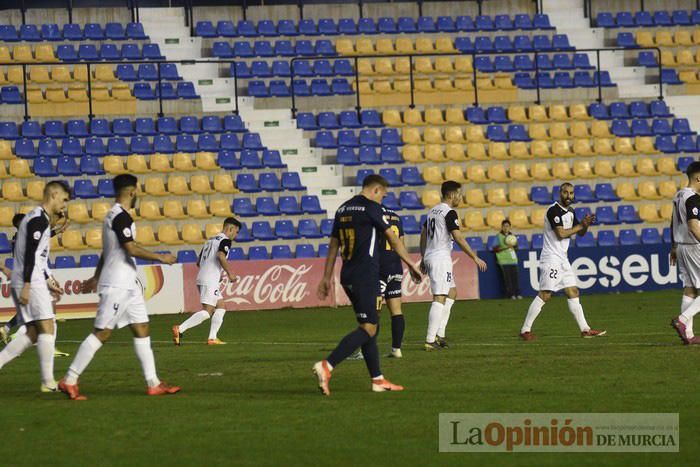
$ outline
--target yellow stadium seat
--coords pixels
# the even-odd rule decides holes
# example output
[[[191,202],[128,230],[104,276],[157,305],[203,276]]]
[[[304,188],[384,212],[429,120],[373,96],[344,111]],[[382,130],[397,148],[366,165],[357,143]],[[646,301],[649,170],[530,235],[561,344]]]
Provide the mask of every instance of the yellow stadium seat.
[[[469,56],[457,56],[454,60],[454,68],[456,73],[463,74],[473,74],[474,69],[473,68],[472,58]]]
[[[529,121],[525,108],[523,106],[519,106],[515,105],[517,106],[512,106],[508,108],[507,114],[509,119],[516,123],[525,123]]]
[[[222,224],[216,223],[205,224],[205,238],[210,238],[220,233],[222,229]]]
[[[506,76],[495,76],[493,83],[495,88],[500,89],[515,89],[515,86],[512,81],[511,77],[508,75]]]
[[[529,152],[527,143],[523,141],[512,141],[509,146],[509,153],[512,158],[524,160],[522,159],[531,159],[533,155]]]
[[[532,179],[528,171],[527,165],[523,163],[514,163],[510,165],[509,171],[511,178],[515,181],[531,181]]]
[[[144,182],[144,190],[146,194],[153,196],[165,196],[169,193],[165,189],[164,183],[162,178],[158,177],[147,177]]]
[[[27,101],[31,104],[42,104],[46,102],[46,99],[45,99],[41,89],[39,88],[30,87],[27,91],[26,97]],[[9,77],[9,71],[8,74]]]
[[[139,203],[139,212],[141,217],[148,220],[158,220],[163,219],[167,217],[161,214],[160,206],[157,201],[149,200],[144,200]],[[179,203],[179,201],[165,201],[166,205],[169,203]],[[169,215],[168,214],[167,218],[176,218]]]
[[[510,160],[510,156],[507,149],[506,143],[502,142],[493,142],[489,142],[488,152],[489,156],[492,160]]]
[[[425,182],[429,184],[436,185],[440,185],[444,181],[440,167],[436,166],[427,166],[422,171],[422,176]]]
[[[12,62],[12,58],[10,54],[9,48],[5,46],[0,46],[0,63],[6,64]]]
[[[402,136],[402,140],[404,144],[422,144],[422,140],[419,129],[414,128],[403,128],[401,132]]]
[[[188,218],[188,215],[185,214],[183,204],[178,200],[166,200],[163,205],[163,213],[165,218],[179,220]]]
[[[19,208],[19,213],[27,215],[25,214],[27,214],[32,211],[35,207],[34,205],[24,205]]]
[[[616,194],[621,198],[626,201],[636,201],[641,199],[637,193],[633,184],[628,182],[622,182],[616,185]]]
[[[638,186],[638,190],[640,197],[646,200],[659,200],[663,198],[658,192],[656,186],[653,181],[640,181]]]
[[[439,190],[431,190],[427,189],[422,191],[421,198],[422,204],[427,208],[431,208],[435,206],[441,202],[441,196]]]
[[[419,146],[415,145],[404,145],[401,150],[403,159],[408,162],[419,163],[425,162],[425,158],[424,158]]]
[[[439,73],[450,74],[455,73],[454,65],[453,61],[448,57],[437,57],[435,63],[435,72]]]
[[[446,124],[443,114],[441,109],[434,108],[430,108],[425,110],[425,120],[426,124],[433,125],[442,125]]]
[[[85,241],[88,247],[92,249],[102,249],[102,228],[94,228],[87,231],[85,237]]]
[[[91,206],[91,217],[95,220],[101,222],[104,218],[111,208],[110,204],[106,202],[99,201],[97,202],[93,202]]]
[[[55,55],[54,52],[53,46],[46,44],[37,44],[35,48],[35,54],[37,62],[57,62],[59,61]]]
[[[132,101],[136,98],[133,96],[129,87],[127,84],[122,84],[116,83],[112,85],[112,98],[116,100],[123,101]]]
[[[7,82],[14,84],[18,84],[20,85],[24,83],[24,75],[21,66],[10,66],[7,70]]]
[[[467,122],[464,116],[464,112],[462,108],[451,107],[446,110],[446,123],[457,125],[465,125]]]
[[[444,53],[456,53],[457,51],[453,44],[452,38],[443,36],[436,37],[435,49],[437,52]]]
[[[552,153],[554,157],[570,157],[574,155],[568,140],[554,140],[552,143]]]
[[[677,192],[679,188],[675,181],[671,180],[665,180],[659,183],[659,193],[661,198],[672,199]]]
[[[510,182],[511,180],[507,172],[506,167],[502,164],[494,164],[489,167],[487,171],[488,178],[493,182],[498,182],[503,183]]]
[[[466,203],[471,207],[477,208],[488,207],[490,203],[487,201],[483,190],[476,188],[478,189],[470,189],[466,191],[465,196]]]
[[[114,68],[113,70],[114,65],[108,64],[96,64],[94,73],[95,77],[95,80],[105,82],[114,82],[118,80],[114,74]]]
[[[417,109],[409,109],[404,110],[403,115],[403,121],[405,125],[416,126],[421,126],[425,125],[421,111]]]
[[[401,115],[398,110],[390,109],[392,110],[384,110],[382,114],[382,120],[385,126],[399,127],[403,125],[403,122],[401,118]]]
[[[49,86],[46,90],[46,99],[50,102],[59,104],[68,102],[68,100],[65,89],[62,87]]]
[[[33,56],[31,46],[27,45],[15,45],[12,52],[13,58],[15,62],[34,62],[35,60]]]
[[[531,213],[530,219],[532,224],[537,228],[544,228],[544,222],[546,214],[547,208],[535,208]]]
[[[478,211],[469,211],[465,213],[463,220],[463,226],[469,230],[478,231],[485,231],[491,228],[485,224],[482,214]]]
[[[572,122],[569,130],[570,134],[573,138],[583,139],[587,139],[591,136],[589,132],[588,127],[585,122],[579,121]]]
[[[429,78],[414,78],[414,93],[431,93],[435,91]],[[410,87],[409,90],[410,93]]]
[[[467,160],[467,157],[463,145],[459,144],[447,144],[446,147],[445,154],[448,160],[456,162],[463,162]]]
[[[635,138],[634,145],[636,152],[643,154],[657,154],[661,152],[656,149],[653,137],[643,137],[639,136]]]
[[[461,184],[466,183],[467,179],[463,171],[462,167],[455,165],[447,165],[445,169],[445,180],[450,180],[455,181]]]
[[[212,189],[210,181],[208,175],[193,175],[190,180],[191,187],[193,192],[203,195],[206,195],[215,193],[215,189]]]
[[[61,241],[64,248],[68,250],[84,250],[88,248],[83,239],[81,231],[76,229],[67,229],[62,235]]]
[[[678,30],[674,32],[674,37],[673,39],[675,44],[679,46],[692,47],[694,44],[690,31],[684,30]]]
[[[144,156],[142,155],[129,155],[127,158],[126,167],[128,172],[136,174],[142,174],[150,172]]]
[[[639,175],[636,171],[634,166],[631,160],[627,159],[618,159],[615,163],[615,171],[618,176],[627,177],[635,177]]]
[[[695,66],[695,61],[692,51],[682,49],[677,52],[676,59],[677,65],[682,67],[686,66]]]
[[[559,121],[566,121],[570,120],[570,118],[567,111],[567,107],[564,105],[557,104],[549,106],[549,115],[552,120]]]
[[[59,237],[57,236],[53,236],[50,240],[50,251],[53,252],[63,251],[64,247],[59,243]],[[28,207],[31,209],[27,209],[26,212],[22,212],[24,207],[20,209],[20,213],[26,214],[31,211],[32,207]]]
[[[572,120],[579,121],[590,120],[591,118],[588,112],[587,106],[584,104],[573,104],[569,106],[569,114]]]
[[[151,170],[155,172],[162,173],[173,172],[175,169],[170,165],[170,160],[166,154],[155,153],[150,156],[150,166]]]
[[[433,68],[433,64],[430,58],[424,57],[416,57],[414,60],[414,69],[416,73],[421,74],[431,74],[435,72],[435,69]]]
[[[377,71],[373,66],[372,60],[366,59],[362,59],[358,60],[358,74],[361,76],[371,76],[377,74],[388,75],[393,74],[393,68],[389,59],[383,58],[385,59],[378,59],[376,63]]]
[[[425,157],[427,161],[434,162],[438,162],[438,163],[448,161],[444,153],[440,144],[426,144],[424,151]]]
[[[617,151],[614,148],[611,140],[607,138],[595,138],[593,145],[593,150],[596,155],[616,155]]]
[[[664,50],[662,51],[661,52],[661,62],[662,66],[667,67],[676,67],[677,65],[675,58],[675,57],[672,51]]]
[[[92,96],[93,101],[104,102],[112,101],[112,97],[109,93],[107,86],[103,84],[94,84],[92,87],[91,98]],[[75,68],[74,73],[75,75]]]
[[[639,216],[644,222],[655,223],[663,222],[664,220],[659,215],[656,205],[652,204],[645,204],[639,207]]]
[[[657,168],[659,172],[664,175],[671,175],[671,176],[680,174],[680,171],[677,170],[675,160],[671,157],[662,157],[657,159]]]
[[[456,91],[453,80],[447,79],[438,79],[436,78],[433,83],[434,90],[439,93],[447,93],[451,92]]]
[[[230,206],[230,201],[226,199],[220,198],[215,199],[211,199],[209,203],[211,212],[214,216],[219,217],[228,217],[233,216]]]
[[[12,146],[10,142],[5,140],[0,140],[0,160],[10,160],[15,158],[15,155],[13,153]]]
[[[500,230],[503,222],[506,218],[505,213],[501,210],[490,210],[487,214],[487,225],[495,230]]]
[[[467,176],[468,180],[472,183],[486,183],[489,181],[486,175],[486,171],[482,165],[478,164],[469,164],[467,167]]]
[[[678,74],[678,78],[682,81],[686,83],[694,84],[700,81],[697,75],[695,70],[689,71],[685,70],[687,71],[680,71]]]
[[[70,101],[74,102],[87,103],[89,100],[87,93],[87,89],[81,84],[70,84],[67,92],[67,96]]]
[[[596,138],[609,138],[612,136],[609,130],[609,124],[605,121],[598,120],[594,120],[591,124],[591,135]]]
[[[476,142],[478,143],[467,143],[467,155],[468,159],[475,160],[490,160],[486,152],[485,144]]]
[[[87,206],[85,202],[80,201],[76,201],[78,200],[68,203],[67,214],[70,221],[80,224],[85,224],[91,222],[92,220],[89,215]]]
[[[212,217],[208,210],[204,200],[202,199],[190,199],[187,203],[187,214],[191,217],[197,219],[204,219]]]
[[[656,32],[655,40],[656,46],[669,47],[674,47],[675,45],[673,41],[673,37],[671,32],[666,30],[660,30]]]
[[[531,229],[535,227],[529,220],[528,215],[526,211],[522,209],[517,209],[509,212],[509,219],[513,227],[517,229]]]
[[[348,39],[338,39],[335,44],[336,52],[340,55],[354,55],[355,51],[352,40]]]
[[[35,83],[44,84],[52,83],[53,81],[49,74],[49,69],[45,66],[36,65],[30,67],[29,76],[31,81]]]
[[[642,158],[637,160],[636,168],[638,173],[643,176],[650,176],[652,177],[660,175],[656,168],[652,159],[648,158]]]
[[[43,201],[43,194],[45,183],[43,180],[31,180],[27,182],[26,192],[28,198],[35,201]]]
[[[595,154],[591,146],[589,139],[575,139],[573,145],[573,151],[575,155],[580,156],[585,156],[587,157],[592,156]]]
[[[13,227],[12,219],[15,214],[15,210],[13,207],[0,205],[0,227]]]
[[[234,185],[233,180],[229,174],[215,174],[214,177],[214,191],[225,194],[231,194],[239,192]]]
[[[656,47],[653,36],[648,30],[636,31],[635,37],[637,44],[642,47]]]
[[[7,173],[7,169],[4,163],[2,162],[0,162],[0,179],[5,179],[10,177],[11,176]]]
[[[692,40],[694,45],[696,45],[700,44],[700,29],[694,29],[693,33],[692,34]]]
[[[120,174],[127,173],[127,171],[124,167],[124,163],[121,157],[122,156],[111,155],[103,157],[103,167],[106,172],[110,174],[116,175]]]
[[[615,151],[619,153],[619,154],[630,155],[636,154],[636,151],[632,143],[632,139],[626,137],[622,138],[619,137],[614,139],[614,147]]]
[[[553,139],[568,139],[569,135],[568,131],[567,124],[563,122],[553,122],[549,128],[549,136]]]
[[[532,155],[536,158],[549,158],[554,157],[550,151],[548,143],[545,141],[532,141],[530,148]]]
[[[158,239],[162,244],[174,246],[184,244],[185,242],[179,238],[179,233],[176,226],[173,224],[164,224],[159,226],[158,231]]]
[[[466,140],[470,142],[478,142],[482,143],[487,141],[484,132],[483,127],[479,125],[471,125],[466,128]]]
[[[182,172],[191,172],[197,170],[193,164],[191,155],[188,153],[175,153],[173,156],[173,166],[175,171]]]
[[[15,159],[9,161],[9,173],[12,177],[19,178],[30,178],[35,176],[31,171],[28,161],[25,159]]]
[[[529,120],[537,122],[546,122],[550,120],[549,116],[547,114],[546,108],[542,105],[531,105],[528,109]]]
[[[70,83],[74,81],[71,75],[70,70],[67,66],[61,65],[56,65],[52,67],[51,74],[52,80],[56,82],[63,83]]]
[[[592,168],[589,161],[585,160],[576,160],[573,164],[573,173],[575,178],[595,178]]]
[[[83,82],[87,82],[88,80],[89,65],[74,65],[73,72],[73,77],[75,81]],[[94,84],[96,83],[91,83]]]
[[[472,91],[474,88],[474,84],[472,79],[468,78],[456,78],[454,81],[455,89],[459,91]]]
[[[216,170],[220,170],[220,168],[217,164],[216,159],[214,153],[208,152],[197,152],[195,155],[195,164],[198,170],[211,171]]]
[[[205,238],[203,237],[201,228],[199,224],[187,224],[183,226],[182,233],[182,238],[186,243],[191,244],[202,244],[205,242]]]
[[[394,47],[392,40],[387,38],[379,38],[376,43],[376,54],[390,55],[394,54],[398,51]],[[358,49],[358,53],[360,53],[359,48]],[[398,44],[397,47],[398,50]]]
[[[505,189],[501,188],[493,188],[488,190],[487,196],[489,203],[495,206],[507,206],[510,204],[506,194]]]
[[[673,205],[669,203],[670,204],[662,204],[659,211],[660,211],[660,215],[662,220],[667,221],[671,221],[672,217],[673,207]]]
[[[534,123],[529,125],[528,130],[528,134],[531,139],[536,140],[549,140],[550,138],[546,125]]]
[[[511,187],[509,193],[509,198],[511,203],[520,206],[529,206],[534,204],[529,198],[528,190],[524,187]],[[512,173],[512,167],[511,170]]]
[[[596,176],[606,178],[614,178],[618,177],[618,176],[613,169],[612,163],[608,160],[596,160],[594,164],[594,171]]]
[[[168,192],[175,195],[186,195],[192,192],[189,187],[187,181],[185,177],[181,175],[170,175],[167,182]]]
[[[450,126],[445,129],[445,140],[449,143],[461,143],[466,142],[465,136],[460,127],[456,126]]]
[[[395,63],[395,73],[402,75],[409,75],[411,71],[411,64],[408,58],[404,57],[397,57]]]
[[[435,52],[435,48],[432,39],[424,36],[418,36],[415,43],[415,51],[418,53],[426,53],[430,54]],[[399,51],[399,47],[398,43],[400,39],[397,39],[397,51]]]
[[[571,168],[567,162],[554,162],[552,165],[552,173],[555,179],[566,180],[570,180],[576,177],[571,173]]]
[[[476,80],[476,88],[486,90],[490,90],[494,88],[494,84],[491,78],[487,76],[479,76]]]
[[[161,243],[155,238],[155,234],[152,227],[148,225],[137,226],[136,233],[136,241],[140,244],[146,246],[157,246]]]
[[[539,181],[548,181],[554,178],[550,172],[549,168],[547,167],[546,163],[540,162],[536,162],[531,167],[531,173],[534,180]]]
[[[442,135],[440,128],[436,127],[428,127],[424,130],[423,137],[425,144],[441,144],[445,142]]]

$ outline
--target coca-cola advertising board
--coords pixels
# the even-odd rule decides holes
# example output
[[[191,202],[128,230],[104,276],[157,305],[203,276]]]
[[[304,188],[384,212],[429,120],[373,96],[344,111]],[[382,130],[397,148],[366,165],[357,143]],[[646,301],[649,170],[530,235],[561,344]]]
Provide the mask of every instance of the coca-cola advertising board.
[[[221,285],[222,295],[228,310],[259,310],[276,309],[288,307],[295,308],[348,305],[349,301],[339,283],[340,269],[343,261],[337,260],[335,271],[335,288],[331,289],[331,295],[325,300],[319,300],[316,295],[316,288],[322,277],[325,261],[324,257],[313,259],[297,259],[236,262],[232,263],[232,268],[241,279],[236,283],[230,283],[226,278]],[[454,275],[458,288],[458,299],[478,299],[478,278],[474,263],[464,255],[453,255]],[[186,311],[195,311],[201,308],[196,281],[198,269],[195,264],[187,264],[183,266],[184,280],[184,302]],[[431,301],[432,297],[427,276],[418,284],[413,283],[409,276],[405,272],[402,287],[405,302]],[[413,255],[414,259],[418,261],[418,255]]]
[[[149,314],[163,314],[178,313],[183,310],[183,281],[182,264],[169,265],[157,265],[139,266],[139,279],[141,283],[146,301]],[[82,281],[91,277],[94,273],[94,268],[71,268],[69,269],[56,269],[51,272],[63,289],[64,293],[56,306],[56,310],[58,318],[83,318],[94,317],[98,301],[97,293],[81,294],[80,288]],[[0,288],[0,319],[7,319],[15,313],[14,304],[11,297],[10,284],[4,277]],[[102,274],[110,274],[106,269]]]

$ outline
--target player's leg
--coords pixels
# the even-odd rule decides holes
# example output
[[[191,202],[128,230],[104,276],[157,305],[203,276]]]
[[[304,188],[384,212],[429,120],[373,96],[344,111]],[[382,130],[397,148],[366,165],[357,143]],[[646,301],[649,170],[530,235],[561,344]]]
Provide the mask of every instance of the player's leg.
[[[197,326],[207,320],[213,315],[219,296],[215,295],[214,291],[218,292],[218,288],[215,289],[207,286],[198,285],[200,293],[200,302],[202,305],[202,310],[194,313],[180,325],[174,325],[172,328],[173,340],[176,345],[180,345],[180,340],[183,333],[192,328]]]
[[[433,295],[433,300],[430,307],[428,319],[428,325],[424,347],[426,351],[436,350],[440,348],[439,344],[436,342],[438,333],[443,322],[445,316],[444,312],[449,293],[453,287],[452,272],[452,262],[450,258],[426,261],[431,287],[431,292]]]
[[[535,337],[531,330],[534,323],[544,306],[551,298],[553,291],[549,290],[540,290],[531,303],[529,307],[522,328],[521,326],[520,337],[525,340],[533,340]]]
[[[5,365],[19,356],[36,342],[36,332],[32,328],[32,332],[28,334],[24,332],[13,339],[0,351],[0,369],[2,369]],[[26,318],[31,320],[28,306],[20,302],[19,297],[20,291],[12,287],[11,294],[15,307],[17,311],[18,323],[22,325],[26,331],[26,327],[22,324]]]
[[[606,334],[606,330],[598,331],[600,330],[591,329],[586,320],[582,306],[580,302],[580,294],[578,289],[575,285],[564,288],[564,292],[567,298],[567,303],[569,310],[573,315],[580,330],[582,337],[587,338],[602,336]]]
[[[49,318],[35,321],[28,326],[27,331],[29,332],[30,328],[35,331],[37,335],[36,339],[37,353],[39,360],[42,386],[41,387],[43,392],[51,392],[57,390],[57,384],[54,378],[54,353],[55,349],[54,318]]]
[[[389,356],[395,358],[402,358],[401,348],[405,329],[405,321],[403,313],[402,315],[401,298],[399,297],[386,299],[387,306],[389,310],[391,317],[392,345],[392,349]]]
[[[425,344],[424,347],[426,351],[438,350],[440,347],[436,341],[439,328],[442,322],[445,303],[448,295],[446,294],[433,295],[433,299],[429,310],[428,321],[428,325]]]
[[[443,348],[449,348],[446,338],[446,329],[451,313],[451,309],[455,302],[457,295],[457,288],[453,286],[449,291],[444,303],[442,320],[441,320],[436,337],[436,342]]]
[[[0,339],[4,344],[8,344],[10,340],[10,335],[12,328],[16,326],[18,321],[18,314],[16,313],[8,322],[4,323],[0,329]]]
[[[224,318],[226,312],[225,308],[225,303],[223,299],[219,299],[216,305],[216,307],[211,317],[210,329],[208,339],[208,345],[221,345],[227,343],[218,339],[218,332],[223,324]]]
[[[681,302],[681,314],[687,309],[697,296],[697,289],[693,287],[684,287],[683,295]],[[694,338],[693,323],[693,317],[690,317],[685,324],[686,327],[685,332],[686,335],[689,340]]]

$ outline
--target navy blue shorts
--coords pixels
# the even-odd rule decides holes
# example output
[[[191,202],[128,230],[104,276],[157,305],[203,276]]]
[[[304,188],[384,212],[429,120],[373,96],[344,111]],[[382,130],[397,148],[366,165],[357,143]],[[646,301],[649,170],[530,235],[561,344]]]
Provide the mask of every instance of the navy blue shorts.
[[[380,290],[383,297],[387,300],[394,298],[401,298],[402,293],[403,268],[400,262],[390,267],[382,267],[380,270]]]
[[[358,323],[362,324],[367,323],[375,325],[379,323],[379,312],[382,306],[382,299],[378,281],[375,285],[367,284],[342,284],[344,289],[352,304]]]

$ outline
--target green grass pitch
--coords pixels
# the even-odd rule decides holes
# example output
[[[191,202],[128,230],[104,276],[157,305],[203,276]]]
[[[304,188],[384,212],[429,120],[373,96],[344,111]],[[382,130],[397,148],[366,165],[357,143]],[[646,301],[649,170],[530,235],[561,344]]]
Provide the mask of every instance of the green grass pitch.
[[[71,402],[61,394],[40,394],[36,353],[32,349],[0,371],[0,443],[3,452],[2,465],[128,466],[219,465],[392,465],[514,465],[551,466],[693,465],[700,452],[700,407],[697,388],[700,348],[683,346],[668,324],[679,308],[680,291],[587,296],[581,299],[591,326],[608,330],[608,337],[582,340],[561,296],[546,305],[533,330],[540,338],[527,344],[516,337],[530,300],[457,302],[447,332],[453,347],[443,352],[429,353],[422,351],[428,304],[404,305],[407,323],[403,360],[381,359],[384,375],[407,388],[404,393],[372,393],[363,361],[345,361],[334,373],[331,397],[321,397],[311,372],[312,363],[324,357],[356,323],[349,309],[286,310],[229,314],[219,336],[230,345],[215,347],[203,345],[208,332],[208,322],[188,332],[180,349],[170,344],[170,327],[184,316],[156,316],[151,323],[159,377],[183,388],[179,395],[155,398],[144,396],[145,388],[128,329],[119,331],[98,354],[80,381],[89,402]],[[680,412],[680,453],[666,454],[554,454],[475,454],[438,452],[438,414],[442,412]],[[74,354],[80,342],[91,329],[92,321],[78,320],[59,325],[59,347]],[[383,311],[380,345],[383,355],[389,350],[391,336],[387,311]],[[56,378],[62,376],[73,357],[56,360]]]

